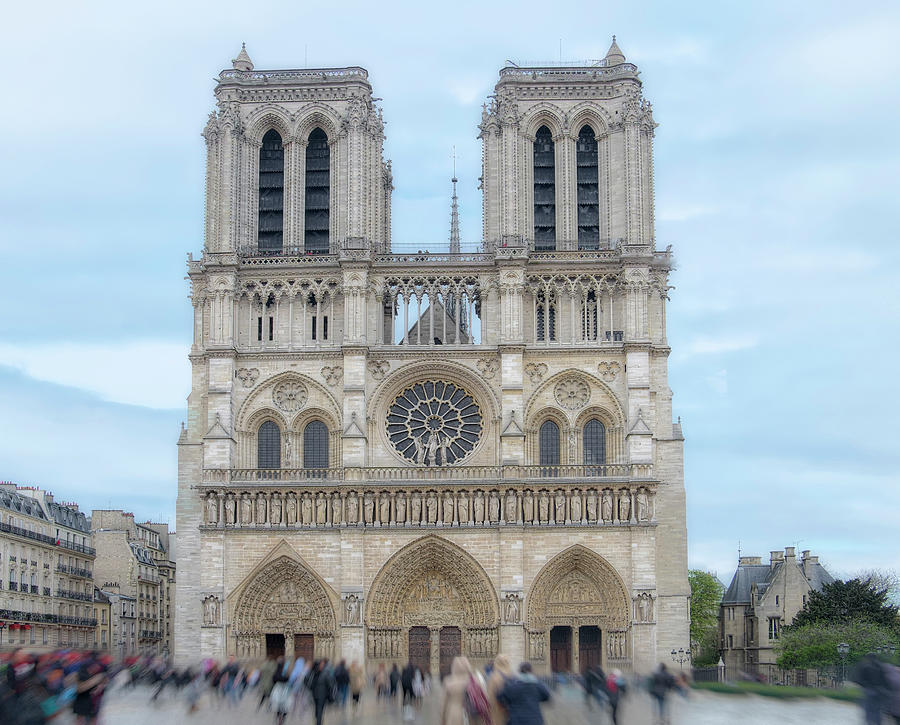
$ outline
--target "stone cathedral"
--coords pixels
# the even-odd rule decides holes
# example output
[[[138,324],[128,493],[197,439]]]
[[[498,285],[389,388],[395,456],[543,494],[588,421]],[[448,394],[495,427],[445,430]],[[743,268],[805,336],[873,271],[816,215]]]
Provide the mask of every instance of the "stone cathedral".
[[[477,126],[483,149],[483,238],[474,252],[460,249],[454,181],[449,252],[404,252],[391,244],[392,167],[383,157],[384,122],[365,68],[257,70],[244,49],[215,85],[216,106],[203,132],[207,148],[205,238],[201,259],[187,258],[194,319],[188,418],[179,438],[177,519],[179,568],[175,642],[180,663],[205,657],[286,655],[353,659],[372,666],[409,660],[438,675],[460,652],[481,666],[499,652],[532,661],[537,671],[582,671],[593,664],[645,672],[674,649],[689,647],[683,436],[673,417],[667,371],[666,308],[671,251],[657,249],[654,236],[653,143],[655,125],[638,73],[614,42],[605,58],[578,66],[504,67]]]

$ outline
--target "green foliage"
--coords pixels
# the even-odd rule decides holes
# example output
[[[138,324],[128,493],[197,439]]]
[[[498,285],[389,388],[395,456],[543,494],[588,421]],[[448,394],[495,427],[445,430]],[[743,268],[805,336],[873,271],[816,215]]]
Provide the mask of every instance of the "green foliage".
[[[864,618],[854,620],[829,622],[820,621],[797,626],[796,622],[790,627],[784,628],[776,647],[778,655],[777,664],[783,668],[815,668],[839,664],[841,660],[837,648],[838,644],[844,642],[851,647],[845,661],[848,665],[859,660],[866,654],[884,645],[893,644],[896,648],[900,643],[896,634],[891,628],[876,624]]]
[[[825,584],[821,592],[811,591],[804,607],[796,616],[791,627],[802,627],[815,623],[832,623],[865,620],[900,632],[900,623],[898,623],[898,607],[890,603],[888,596],[888,588],[874,579],[869,578],[864,580],[856,579],[845,581],[838,580],[830,584]]]
[[[710,682],[696,682],[692,684],[692,689],[703,690],[717,693],[741,695],[753,694],[770,697],[787,699],[823,697],[850,702],[855,702],[861,699],[861,693],[858,688],[853,687],[833,690],[804,687],[798,687],[771,685],[753,682],[728,683]]]
[[[689,570],[689,581],[691,588],[691,612],[690,635],[694,666],[705,666],[718,662],[718,616],[723,590],[716,578],[707,572],[699,570]]]

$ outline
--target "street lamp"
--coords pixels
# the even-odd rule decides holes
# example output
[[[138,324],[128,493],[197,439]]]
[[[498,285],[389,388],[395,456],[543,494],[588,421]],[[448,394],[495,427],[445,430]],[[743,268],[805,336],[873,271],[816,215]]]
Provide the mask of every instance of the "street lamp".
[[[846,657],[850,650],[850,645],[844,642],[842,642],[837,645],[837,650],[839,655],[841,659],[841,682],[845,681],[845,663]]]
[[[690,651],[686,651],[682,648],[680,648],[676,651],[674,648],[671,652],[672,660],[680,665],[682,670],[684,663],[690,660]]]

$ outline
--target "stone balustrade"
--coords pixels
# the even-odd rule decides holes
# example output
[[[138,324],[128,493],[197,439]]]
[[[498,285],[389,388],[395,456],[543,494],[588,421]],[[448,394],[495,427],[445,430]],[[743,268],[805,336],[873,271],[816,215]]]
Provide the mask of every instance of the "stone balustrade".
[[[326,480],[314,485],[270,486],[266,480],[249,486],[201,486],[205,528],[243,529],[416,527],[420,528],[489,527],[505,525],[545,526],[635,526],[655,524],[656,483],[651,481],[597,484],[590,480],[574,481],[552,480],[536,486],[523,483],[486,486],[475,483],[430,488],[426,485],[398,485],[396,481],[381,486],[344,484],[336,485]]]

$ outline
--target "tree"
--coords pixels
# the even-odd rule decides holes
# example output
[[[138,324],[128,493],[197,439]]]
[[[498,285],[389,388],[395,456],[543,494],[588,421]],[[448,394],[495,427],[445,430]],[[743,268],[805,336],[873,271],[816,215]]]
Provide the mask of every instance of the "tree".
[[[886,645],[900,645],[900,639],[891,628],[876,624],[866,619],[850,619],[830,623],[820,621],[799,625],[795,624],[783,629],[776,647],[778,655],[777,664],[783,668],[816,668],[839,664],[841,660],[837,647],[839,643],[846,643],[851,647],[845,661],[847,665],[859,660],[866,654]]]
[[[898,623],[898,607],[888,602],[888,588],[872,579],[866,580],[852,579],[847,581],[837,580],[829,584],[825,584],[821,592],[811,590],[803,609],[798,613],[791,624],[791,628],[799,628],[811,624],[821,624],[826,625],[864,620],[900,632],[900,623]]]
[[[716,664],[718,657],[718,616],[723,593],[723,588],[714,576],[701,570],[689,570],[689,581],[691,589],[690,611],[691,615],[690,629],[691,650],[695,666],[702,666]]]

